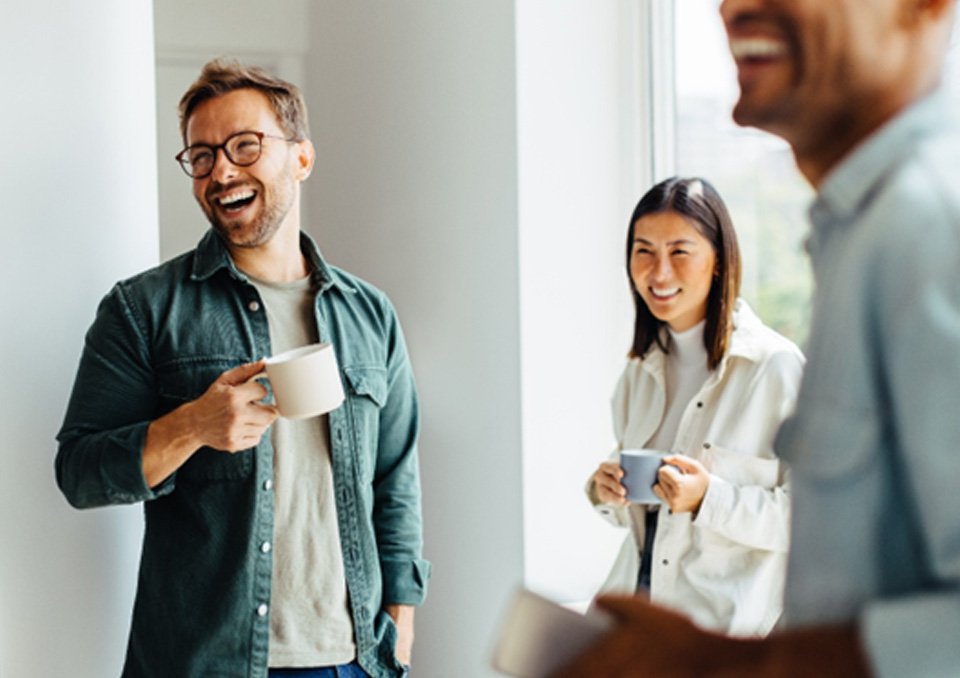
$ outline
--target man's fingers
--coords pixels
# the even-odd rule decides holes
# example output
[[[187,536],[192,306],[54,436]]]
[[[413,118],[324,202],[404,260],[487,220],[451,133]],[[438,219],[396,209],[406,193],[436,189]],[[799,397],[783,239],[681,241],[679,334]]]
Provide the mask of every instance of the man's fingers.
[[[678,623],[686,626],[691,624],[686,616],[651,602],[643,597],[624,595],[605,595],[597,597],[596,607],[609,615],[619,624],[628,624],[635,625],[635,629],[639,626],[649,626],[653,628],[661,628],[666,623]]]
[[[274,422],[279,416],[279,411],[275,406],[258,403],[253,404],[259,414],[258,421],[259,425],[268,426]]]
[[[252,403],[258,403],[268,396],[268,391],[264,385],[258,381],[246,381],[232,387],[237,392],[239,396],[242,396],[243,402]]]
[[[234,386],[242,384],[259,373],[262,372],[265,366],[265,360],[261,360],[249,363],[242,364],[236,367],[230,369],[221,374],[218,380],[226,384]]]
[[[688,625],[684,618],[635,596],[608,595],[597,598],[597,607],[613,618],[615,628],[551,678],[606,678],[610,676],[644,675],[637,671],[638,660],[645,654],[650,654],[650,649],[641,641],[647,633],[654,638],[661,622],[680,621]]]
[[[635,662],[637,650],[643,645],[628,627],[619,626],[614,628],[597,642],[559,671],[551,674],[551,678],[608,678],[612,676],[630,675],[630,668]]]
[[[613,617],[616,621],[621,622],[627,621],[631,618],[636,616],[652,605],[643,598],[635,596],[621,595],[600,595],[596,600],[596,606],[605,613]]]
[[[276,420],[279,414],[274,406],[251,405],[243,420],[234,428],[232,433],[228,433],[227,443],[222,449],[229,452],[236,452],[251,448],[258,444],[269,426]]]
[[[266,427],[270,425],[279,415],[279,411],[275,406],[256,401],[252,401],[247,404],[247,407],[237,413],[237,422],[247,426]]]

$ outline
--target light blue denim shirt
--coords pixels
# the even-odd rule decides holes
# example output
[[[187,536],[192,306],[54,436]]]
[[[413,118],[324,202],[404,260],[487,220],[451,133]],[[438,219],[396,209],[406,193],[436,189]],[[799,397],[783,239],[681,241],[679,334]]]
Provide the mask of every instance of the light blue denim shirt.
[[[267,675],[274,501],[272,490],[273,450],[269,434],[255,448],[233,454],[202,448],[157,488],[148,488],[142,473],[142,451],[149,422],[200,395],[224,370],[271,354],[267,318],[256,288],[236,269],[219,237],[210,231],[195,250],[115,286],[105,298],[88,333],[70,403],[58,438],[57,481],[70,503],[78,507],[144,502],[145,532],[133,619],[123,676],[167,678],[259,677]],[[431,566],[421,558],[420,490],[417,447],[419,412],[413,377],[399,323],[387,298],[372,286],[324,262],[313,240],[302,234],[302,248],[313,269],[318,289],[314,308],[320,340],[334,344],[345,385],[346,401],[329,415],[336,508],[359,662],[373,677],[402,676],[403,668],[394,656],[396,630],[383,605],[421,603]]]
[[[915,104],[860,145],[826,179],[810,212],[814,228],[808,244],[816,281],[808,360],[794,417],[783,425],[775,447],[793,470],[793,525],[786,594],[786,623],[800,625],[857,620],[877,676],[960,676],[960,310],[960,129],[956,105],[942,92]]]

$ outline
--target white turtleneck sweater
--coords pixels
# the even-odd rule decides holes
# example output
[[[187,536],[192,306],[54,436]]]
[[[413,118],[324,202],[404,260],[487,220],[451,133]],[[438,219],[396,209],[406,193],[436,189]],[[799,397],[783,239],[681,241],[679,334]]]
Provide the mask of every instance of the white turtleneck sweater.
[[[707,353],[703,342],[705,319],[692,328],[679,333],[668,328],[670,341],[665,362],[665,388],[666,400],[663,420],[657,430],[647,444],[648,448],[668,452],[683,452],[674,448],[675,442],[682,416],[688,405],[704,384],[709,375],[707,363]]]

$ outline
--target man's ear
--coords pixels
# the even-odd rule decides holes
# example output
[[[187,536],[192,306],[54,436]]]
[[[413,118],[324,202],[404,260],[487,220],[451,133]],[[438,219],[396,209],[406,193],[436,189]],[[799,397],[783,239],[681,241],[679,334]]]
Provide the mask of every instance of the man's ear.
[[[315,149],[312,143],[308,138],[297,143],[297,179],[302,182],[306,180],[311,174],[316,159]]]

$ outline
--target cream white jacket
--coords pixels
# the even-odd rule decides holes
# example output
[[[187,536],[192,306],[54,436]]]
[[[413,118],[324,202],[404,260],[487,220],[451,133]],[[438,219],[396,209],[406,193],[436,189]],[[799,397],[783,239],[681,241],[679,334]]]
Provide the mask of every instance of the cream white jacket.
[[[691,513],[674,514],[661,506],[654,543],[651,573],[651,600],[683,612],[703,627],[742,636],[767,634],[780,617],[789,533],[789,500],[786,468],[774,454],[772,443],[780,422],[792,412],[805,360],[796,345],[765,326],[742,299],[735,308],[733,332],[728,352],[683,413],[673,451],[698,459],[710,473],[709,486],[695,519]],[[659,426],[665,410],[664,361],[670,357],[654,346],[643,359],[630,359],[614,391],[613,416],[618,448],[613,457],[618,458],[620,449],[643,448]],[[615,507],[597,502],[592,481],[586,487],[591,501],[608,520],[631,530],[601,592],[635,592],[640,559],[637,544],[644,544],[644,506]]]

